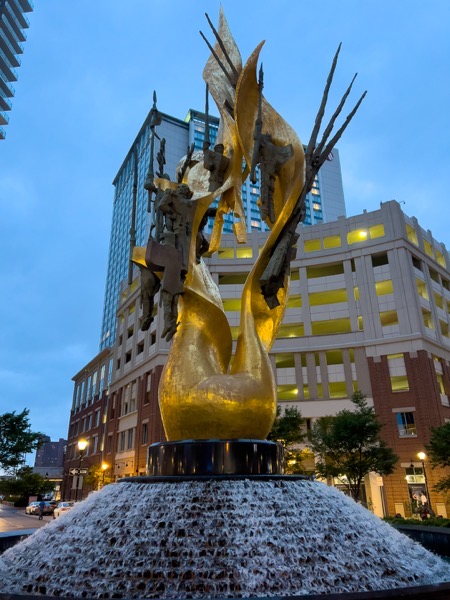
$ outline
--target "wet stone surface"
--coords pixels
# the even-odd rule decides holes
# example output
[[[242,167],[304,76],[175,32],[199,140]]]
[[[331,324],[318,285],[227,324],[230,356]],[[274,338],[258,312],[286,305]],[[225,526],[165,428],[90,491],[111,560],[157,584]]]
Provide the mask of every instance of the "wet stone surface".
[[[316,482],[302,481],[223,481],[211,481],[143,484],[124,483],[107,486],[57,520],[50,523],[0,557],[0,592],[8,593],[86,598],[212,598],[310,594],[365,591],[437,583],[450,580],[450,565],[423,549],[338,491]]]

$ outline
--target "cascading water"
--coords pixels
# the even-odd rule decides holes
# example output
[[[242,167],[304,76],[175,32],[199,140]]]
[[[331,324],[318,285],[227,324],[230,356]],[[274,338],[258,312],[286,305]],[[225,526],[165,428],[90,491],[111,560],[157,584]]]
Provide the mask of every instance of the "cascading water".
[[[401,588],[450,581],[450,565],[401,534],[340,492],[317,482],[302,480],[230,480],[160,482],[148,484],[126,482],[107,486],[0,557],[0,592],[36,595],[99,598],[210,598],[323,594]]]

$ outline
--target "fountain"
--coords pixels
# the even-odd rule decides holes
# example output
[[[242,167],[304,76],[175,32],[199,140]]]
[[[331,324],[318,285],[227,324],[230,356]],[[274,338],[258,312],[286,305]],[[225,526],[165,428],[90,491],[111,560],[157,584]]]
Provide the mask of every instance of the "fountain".
[[[210,151],[208,135],[201,156],[190,151],[179,167],[177,182],[153,175],[154,124],[159,120],[154,98],[150,169],[146,184],[150,201],[155,193],[156,225],[146,248],[134,248],[133,260],[140,267],[150,316],[155,292],[160,290],[164,311],[164,336],[173,341],[159,390],[161,412],[168,441],[152,445],[149,453],[148,476],[124,479],[93,494],[75,508],[3,554],[0,560],[0,597],[11,598],[10,594],[39,597],[168,599],[295,596],[365,598],[401,597],[429,598],[450,596],[450,565],[401,534],[337,490],[302,476],[283,476],[281,447],[265,440],[276,414],[276,390],[268,354],[284,314],[288,293],[290,257],[297,237],[296,226],[304,216],[304,199],[320,166],[359,106],[361,98],[338,133],[328,139],[348,92],[319,143],[317,136],[338,55],[334,60],[314,130],[305,153],[294,131],[264,99],[262,68],[256,77],[260,45],[242,68],[239,52],[221,12],[218,30],[211,26],[216,39],[203,74],[222,118],[218,144]],[[218,249],[224,212],[234,210],[237,241],[245,241],[245,220],[240,191],[243,173],[254,179],[257,165],[261,168],[261,214],[272,229],[243,289],[240,331],[233,360],[231,334],[218,291],[200,255]],[[209,247],[202,233],[206,215],[215,218]],[[221,198],[216,212],[208,212],[215,197]]]

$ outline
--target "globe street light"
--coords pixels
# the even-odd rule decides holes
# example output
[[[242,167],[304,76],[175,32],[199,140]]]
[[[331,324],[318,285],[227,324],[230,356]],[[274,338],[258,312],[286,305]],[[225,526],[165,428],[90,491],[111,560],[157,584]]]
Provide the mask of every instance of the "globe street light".
[[[425,483],[425,487],[428,505],[429,510],[431,515],[432,511],[430,496],[429,492],[427,479],[425,467],[426,454],[422,451],[421,451],[417,453],[417,457],[418,457],[422,464],[423,474]]]
[[[107,463],[103,462],[101,466],[102,472],[103,472],[102,481],[102,487],[104,486],[105,474],[106,470],[110,467],[109,466]]]
[[[88,445],[88,440],[82,438],[78,440],[77,444],[80,456],[79,463],[79,468],[81,471],[82,462],[84,453]],[[81,500],[82,498],[82,490],[80,484],[80,473],[79,471],[78,478],[78,483],[76,491],[76,501],[78,498],[78,490],[80,487],[81,491]]]

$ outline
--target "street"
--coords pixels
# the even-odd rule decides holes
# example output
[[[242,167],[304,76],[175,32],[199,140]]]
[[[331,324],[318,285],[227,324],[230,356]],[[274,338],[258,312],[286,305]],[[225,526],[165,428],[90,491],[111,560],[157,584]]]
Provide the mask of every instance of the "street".
[[[44,516],[43,520],[39,520],[37,515],[25,515],[25,509],[12,507],[0,504],[0,533],[11,532],[17,530],[40,528],[48,522],[52,520],[52,516]]]

